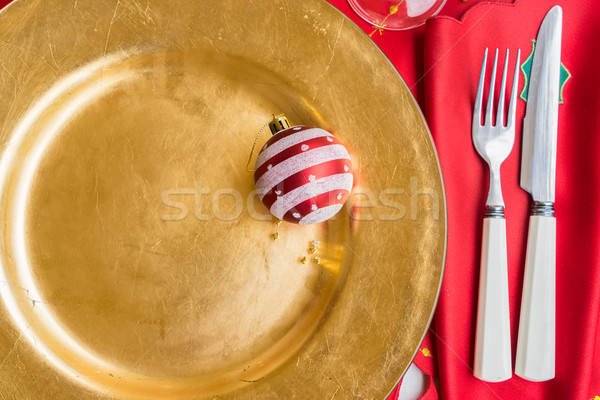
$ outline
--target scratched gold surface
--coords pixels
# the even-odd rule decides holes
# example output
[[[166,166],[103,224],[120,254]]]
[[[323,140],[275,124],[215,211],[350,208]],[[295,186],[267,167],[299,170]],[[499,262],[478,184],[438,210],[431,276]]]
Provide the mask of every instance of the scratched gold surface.
[[[384,399],[404,372],[425,334],[437,299],[445,258],[446,214],[443,186],[437,158],[425,122],[407,87],[387,59],[359,28],[324,1],[110,0],[18,0],[0,12],[0,247],[0,399]],[[349,147],[357,173],[353,199],[333,221],[313,226],[275,225],[252,193],[254,180],[244,167],[256,131],[274,113],[285,112],[293,123],[315,125],[331,130]],[[320,240],[317,265],[308,250],[313,239]]]

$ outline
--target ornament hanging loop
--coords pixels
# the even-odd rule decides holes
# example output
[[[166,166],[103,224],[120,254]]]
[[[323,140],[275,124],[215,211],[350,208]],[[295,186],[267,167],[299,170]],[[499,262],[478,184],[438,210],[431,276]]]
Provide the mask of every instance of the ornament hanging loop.
[[[250,169],[250,165],[255,148],[259,138],[265,128],[269,126],[272,133],[274,135],[279,131],[290,127],[288,120],[283,113],[276,116],[274,114],[272,120],[264,124],[260,129],[254,140],[249,157],[247,162],[246,169],[249,172],[254,172],[254,169]]]
[[[247,162],[246,169],[249,172],[254,172],[254,168],[250,168],[250,165],[255,148],[258,140],[264,129],[268,126],[270,122],[266,122],[260,129],[254,140],[249,157]]]

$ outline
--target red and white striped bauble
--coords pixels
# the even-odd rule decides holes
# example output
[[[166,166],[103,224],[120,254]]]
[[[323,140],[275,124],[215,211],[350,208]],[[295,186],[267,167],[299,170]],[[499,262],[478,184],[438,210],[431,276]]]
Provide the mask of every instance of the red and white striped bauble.
[[[303,225],[318,223],[330,219],[342,208],[350,193],[353,183],[352,164],[348,151],[332,134],[322,129],[308,126],[294,126],[278,132],[268,140],[261,150],[257,158],[254,176],[258,196],[274,216],[282,220]]]

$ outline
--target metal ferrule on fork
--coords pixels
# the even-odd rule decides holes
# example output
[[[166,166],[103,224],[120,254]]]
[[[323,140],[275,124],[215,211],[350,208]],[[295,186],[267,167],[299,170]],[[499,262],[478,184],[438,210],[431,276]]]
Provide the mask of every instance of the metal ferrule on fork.
[[[493,218],[504,219],[505,217],[504,210],[504,206],[496,205],[487,205],[486,204],[484,217],[487,218]]]

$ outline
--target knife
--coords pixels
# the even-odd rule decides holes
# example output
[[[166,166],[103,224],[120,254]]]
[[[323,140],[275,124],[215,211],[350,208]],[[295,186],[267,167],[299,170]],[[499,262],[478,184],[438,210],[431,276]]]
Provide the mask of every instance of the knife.
[[[555,6],[546,14],[539,31],[531,69],[526,114],[524,120],[521,171],[521,187],[530,193],[533,199],[530,219],[517,348],[515,374],[530,381],[545,381],[555,377],[555,282],[556,220],[554,216],[556,159],[560,73],[561,34],[562,26],[562,10],[560,6]]]

